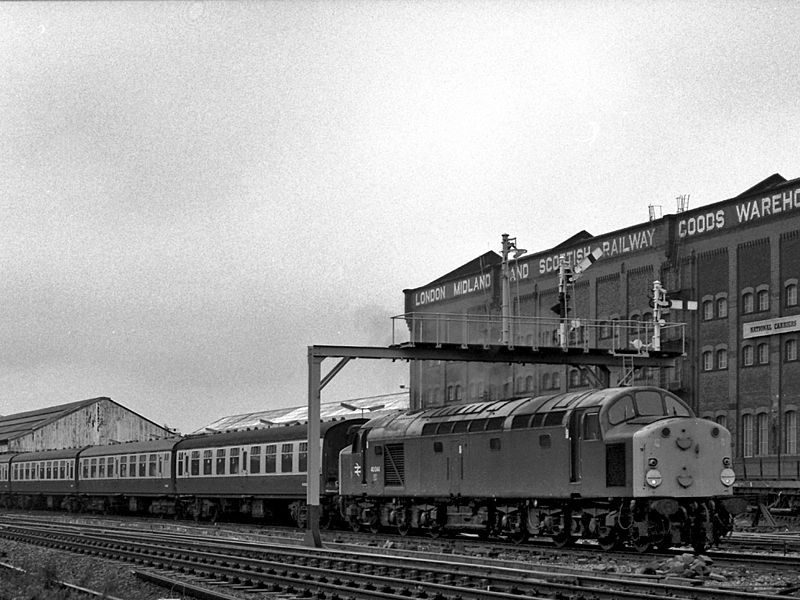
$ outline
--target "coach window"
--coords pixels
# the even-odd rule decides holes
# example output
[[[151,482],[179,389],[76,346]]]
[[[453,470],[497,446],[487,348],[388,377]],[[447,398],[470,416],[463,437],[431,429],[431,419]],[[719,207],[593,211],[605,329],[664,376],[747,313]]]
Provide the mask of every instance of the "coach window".
[[[51,479],[51,461],[47,461],[46,464],[46,479]]]
[[[225,475],[226,471],[226,449],[217,449],[216,454],[216,475]]]
[[[90,460],[90,478],[94,480],[97,476],[97,458],[93,458],[91,459]]]
[[[127,456],[121,456],[120,459],[119,470],[119,474],[120,478],[127,478]],[[179,468],[179,475],[182,475],[182,469]],[[179,459],[179,467],[182,467],[182,464]]]
[[[293,471],[293,443],[284,443],[281,447],[281,473],[289,473]]]
[[[200,472],[200,451],[198,450],[191,451],[190,470],[190,476],[199,476]],[[131,463],[131,467],[133,470],[133,463]]]
[[[202,460],[203,468],[203,475],[209,476],[213,474],[213,450],[203,450],[203,462]]]
[[[794,307],[798,305],[798,295],[797,293],[798,283],[797,279],[789,279],[785,284],[784,293],[785,307]]]
[[[140,454],[138,458],[138,477],[143,478],[147,476],[147,454]]]
[[[747,314],[754,312],[754,295],[751,288],[748,288],[742,292],[742,313]]]
[[[276,473],[276,445],[270,444],[265,447],[265,454],[264,458],[265,460],[264,473]]]
[[[150,454],[148,457],[148,477],[157,477],[157,465],[156,454]]]
[[[307,472],[308,442],[301,442],[299,445],[299,452],[298,456],[299,464],[298,468],[299,472]],[[380,447],[376,447],[376,451],[377,449]]]
[[[249,469],[251,474],[257,474],[261,472],[261,446],[252,446],[250,449],[250,464]]]
[[[239,473],[240,455],[239,457],[240,448],[229,448],[229,474],[234,475]]]

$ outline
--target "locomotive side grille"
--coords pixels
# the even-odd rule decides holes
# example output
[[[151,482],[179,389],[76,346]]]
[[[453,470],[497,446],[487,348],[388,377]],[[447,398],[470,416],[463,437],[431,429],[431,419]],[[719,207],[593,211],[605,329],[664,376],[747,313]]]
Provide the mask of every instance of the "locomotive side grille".
[[[404,486],[405,472],[404,445],[401,442],[400,444],[386,444],[383,455],[384,459],[384,482],[385,486]]]
[[[606,487],[618,487],[626,485],[625,478],[625,443],[611,444],[606,446]]]

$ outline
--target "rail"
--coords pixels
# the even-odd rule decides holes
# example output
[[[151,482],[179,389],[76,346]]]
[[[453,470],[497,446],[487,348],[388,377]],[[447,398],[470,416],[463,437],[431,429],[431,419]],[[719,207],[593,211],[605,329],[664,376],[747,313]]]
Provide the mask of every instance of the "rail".
[[[654,350],[685,354],[685,323],[661,322],[658,326],[652,321],[616,320],[598,320],[575,318],[566,320],[556,317],[537,317],[515,316],[504,319],[500,316],[442,313],[406,313],[393,317],[392,344],[396,346],[421,344],[444,345],[456,345],[463,348],[476,347],[489,348],[504,345],[501,340],[504,324],[509,330],[509,347],[521,347],[533,349],[559,347],[588,349],[605,349],[612,354],[647,354]],[[566,344],[560,344],[559,330],[564,331],[563,338]]]

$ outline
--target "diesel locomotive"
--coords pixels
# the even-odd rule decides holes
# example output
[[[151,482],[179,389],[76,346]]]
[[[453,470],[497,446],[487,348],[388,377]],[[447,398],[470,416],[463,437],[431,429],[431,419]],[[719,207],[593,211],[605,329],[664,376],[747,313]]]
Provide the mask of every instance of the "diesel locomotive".
[[[604,550],[631,543],[638,551],[688,544],[701,551],[732,530],[732,516],[742,508],[739,499],[732,496],[734,480],[730,432],[714,422],[697,418],[687,404],[670,392],[654,387],[619,387],[538,397],[459,405],[377,417],[358,428],[351,444],[340,455],[341,514],[354,529],[395,527],[402,535],[411,529],[424,530],[435,536],[447,530],[504,535],[520,543],[530,535],[549,535],[560,547],[581,538],[597,540]]]

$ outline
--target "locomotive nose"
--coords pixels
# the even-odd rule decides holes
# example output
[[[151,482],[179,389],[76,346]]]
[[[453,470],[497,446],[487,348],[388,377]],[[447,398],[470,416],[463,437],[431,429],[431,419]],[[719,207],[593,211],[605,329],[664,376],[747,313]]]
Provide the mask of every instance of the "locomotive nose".
[[[692,447],[693,443],[692,437],[684,430],[676,439],[676,445],[682,450],[687,450]]]

